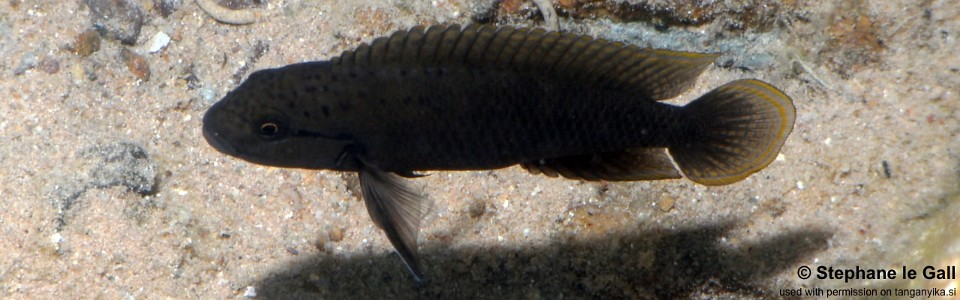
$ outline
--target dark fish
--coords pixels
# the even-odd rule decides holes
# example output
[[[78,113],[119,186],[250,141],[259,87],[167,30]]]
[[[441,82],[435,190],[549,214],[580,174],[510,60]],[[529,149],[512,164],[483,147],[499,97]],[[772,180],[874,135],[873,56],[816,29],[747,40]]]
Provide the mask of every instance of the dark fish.
[[[422,276],[417,257],[417,239],[423,196],[408,186],[403,178],[419,176],[417,171],[494,169],[519,164],[531,172],[587,180],[631,181],[681,178],[680,171],[690,180],[706,185],[732,184],[764,168],[775,158],[793,127],[796,112],[790,98],[775,87],[757,80],[738,80],[719,87],[683,107],[656,102],[676,96],[690,86],[701,72],[716,59],[717,55],[647,49],[590,37],[531,29],[472,25],[464,27],[450,26],[417,27],[374,40],[329,61],[299,63],[275,69],[257,71],[204,114],[203,135],[216,150],[251,162],[272,166],[359,172],[363,198],[371,218],[382,229],[418,281]]]

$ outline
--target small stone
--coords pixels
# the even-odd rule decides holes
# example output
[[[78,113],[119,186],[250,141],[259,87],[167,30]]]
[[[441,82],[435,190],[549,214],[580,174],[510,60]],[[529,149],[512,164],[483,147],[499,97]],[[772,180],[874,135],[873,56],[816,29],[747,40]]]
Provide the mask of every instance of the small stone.
[[[83,75],[86,79],[90,81],[94,81],[98,78],[97,71],[101,68],[101,64],[97,62],[93,62],[91,63],[84,63],[82,66],[83,71]]]
[[[88,29],[77,36],[74,43],[73,48],[73,52],[81,56],[85,57],[89,56],[94,53],[100,49],[100,45],[101,39],[100,34],[94,29]]]
[[[536,196],[542,192],[542,188],[540,186],[536,186],[530,194],[531,197]]]
[[[315,241],[314,242],[314,246],[318,251],[319,252],[323,252],[327,249],[326,246],[327,241],[325,239],[321,238],[320,238]]]
[[[91,189],[100,189],[118,186],[124,187],[129,191],[144,196],[156,194],[158,190],[157,183],[157,165],[142,147],[129,142],[117,142],[94,145],[80,151],[77,158],[84,166],[82,171],[78,171],[75,178],[65,178],[57,183],[53,193],[55,198],[50,202],[59,210],[58,223],[58,229],[67,225],[66,216],[77,203],[85,192]]]
[[[485,204],[481,199],[475,199],[469,204],[467,212],[469,217],[475,219],[480,218],[484,214],[486,209]]]
[[[64,239],[60,232],[54,232],[50,237],[50,241],[54,246],[55,250],[59,250],[60,246]]]
[[[97,145],[86,149],[81,152],[81,158],[94,162],[94,168],[89,172],[88,185],[92,187],[103,188],[114,186],[123,186],[140,195],[150,195],[157,192],[156,182],[157,172],[157,165],[141,146],[127,142],[114,143]]]
[[[521,11],[523,7],[523,4],[526,4],[526,1],[518,0],[501,0],[499,4],[498,10],[500,15],[518,15]]]
[[[200,81],[198,77],[194,74],[191,73],[182,78],[186,83],[187,88],[190,90],[196,89],[200,87],[201,87]],[[211,102],[210,104],[212,104],[212,97],[215,95],[214,91],[208,89],[210,94],[211,98],[210,100],[204,99],[205,100]],[[204,96],[202,92],[200,96]]]
[[[202,88],[199,92],[200,97],[204,100],[204,102],[209,104],[213,104],[215,99],[216,94],[215,91],[209,88]],[[189,84],[188,82],[188,86],[189,88]]]
[[[159,11],[162,17],[166,18],[174,12],[181,6],[182,0],[153,0],[154,8]]]
[[[148,43],[148,47],[147,49],[149,53],[155,53],[167,46],[171,39],[169,35],[161,31],[152,37]]]
[[[107,37],[119,39],[123,44],[132,45],[136,43],[142,26],[144,22],[145,13],[138,1],[128,0],[84,0],[84,2],[91,10],[91,21],[97,29],[102,29]]]
[[[60,71],[60,66],[59,61],[50,57],[46,57],[40,61],[38,66],[40,70],[48,74],[54,74]]]
[[[342,229],[335,227],[336,228],[331,228],[327,233],[329,240],[333,242],[337,242],[342,241],[343,237],[343,233]]]
[[[257,295],[256,288],[252,286],[247,286],[244,292],[243,296],[246,298],[253,298],[257,297]]]
[[[23,54],[21,58],[20,63],[14,70],[14,75],[20,75],[24,74],[27,70],[31,69],[37,66],[39,62],[39,60],[37,56],[34,52],[30,51]]]
[[[133,52],[125,48],[121,50],[121,58],[128,68],[131,73],[139,79],[143,81],[148,81],[150,77],[150,72],[149,65],[145,58],[142,56]]]
[[[658,200],[657,205],[662,212],[669,212],[674,206],[676,200],[674,197],[665,195]]]
[[[83,66],[80,64],[73,64],[69,69],[73,83],[78,85],[81,84],[86,77],[85,75]]]
[[[578,1],[576,0],[558,0],[558,3],[561,8],[566,9],[573,9],[578,3]]]
[[[888,161],[884,160],[883,160],[881,164],[883,173],[885,177],[889,179],[890,178],[892,177],[892,169]]]

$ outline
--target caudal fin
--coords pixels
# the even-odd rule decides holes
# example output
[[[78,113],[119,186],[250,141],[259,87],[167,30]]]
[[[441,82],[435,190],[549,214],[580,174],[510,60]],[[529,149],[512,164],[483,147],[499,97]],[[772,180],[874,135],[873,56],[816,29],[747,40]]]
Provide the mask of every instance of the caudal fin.
[[[669,147],[670,153],[681,170],[688,179],[704,185],[724,185],[739,181],[764,168],[776,158],[785,140],[793,129],[795,118],[795,108],[790,98],[780,90],[764,82],[757,80],[738,80],[717,88],[685,106],[683,110],[687,121],[682,139]]]

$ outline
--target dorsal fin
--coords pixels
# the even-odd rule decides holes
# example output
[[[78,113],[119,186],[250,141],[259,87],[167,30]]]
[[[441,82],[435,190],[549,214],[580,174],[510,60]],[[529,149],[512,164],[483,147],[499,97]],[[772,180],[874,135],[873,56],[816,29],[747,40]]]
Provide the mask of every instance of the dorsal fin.
[[[511,69],[521,72],[536,72],[553,76],[563,76],[583,82],[610,88],[631,91],[656,100],[672,98],[687,89],[701,72],[717,58],[716,54],[686,52],[640,48],[632,45],[568,33],[551,32],[540,29],[501,27],[474,24],[463,27],[456,25],[438,25],[427,28],[420,26],[414,27],[407,31],[398,31],[389,36],[375,39],[369,45],[363,44],[332,59],[335,65],[342,67],[362,66],[379,67],[389,66],[410,67],[445,67],[466,66],[501,69]]]

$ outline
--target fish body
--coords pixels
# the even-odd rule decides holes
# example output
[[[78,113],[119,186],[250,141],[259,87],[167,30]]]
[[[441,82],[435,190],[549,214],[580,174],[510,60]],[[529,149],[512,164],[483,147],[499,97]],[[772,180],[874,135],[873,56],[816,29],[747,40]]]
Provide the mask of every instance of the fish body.
[[[716,89],[683,107],[657,101],[673,97],[689,87],[716,55],[648,49],[576,35],[508,27],[456,26],[416,27],[377,39],[328,61],[302,63],[256,72],[208,110],[203,119],[203,133],[208,142],[221,152],[263,165],[359,172],[364,201],[374,222],[383,229],[417,279],[422,276],[415,252],[422,196],[406,185],[404,177],[417,177],[418,171],[495,169],[519,164],[531,172],[577,179],[622,181],[681,178],[680,171],[691,180],[708,186],[734,183],[765,167],[774,159],[793,126],[795,111],[791,99],[773,86],[757,80],[738,80]]]
[[[245,85],[274,81],[290,83],[274,92],[264,90],[258,99],[271,99],[291,110],[264,114],[265,121],[272,117],[289,132],[289,142],[320,142],[311,149],[333,148],[331,154],[304,157],[266,152],[263,159],[251,158],[271,165],[270,160],[293,158],[280,166],[359,171],[359,165],[354,160],[338,161],[340,150],[362,155],[367,163],[389,172],[403,172],[427,170],[478,170],[500,168],[528,161],[589,153],[600,153],[640,147],[665,147],[683,140],[682,116],[678,107],[646,99],[626,100],[637,97],[625,92],[567,83],[539,74],[525,74],[509,71],[462,68],[410,68],[379,70],[368,67],[345,70],[336,68],[329,62],[298,64],[252,74]],[[248,86],[242,86],[237,91],[244,91]],[[265,112],[270,109],[256,108]]]

